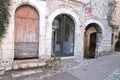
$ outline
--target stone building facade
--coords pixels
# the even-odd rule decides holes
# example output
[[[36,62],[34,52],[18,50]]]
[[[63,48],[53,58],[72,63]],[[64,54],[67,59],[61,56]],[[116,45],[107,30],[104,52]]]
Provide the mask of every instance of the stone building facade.
[[[10,16],[8,29],[4,39],[3,38],[2,43],[0,51],[0,63],[1,69],[5,69],[8,70],[13,68],[15,63],[17,64],[16,60],[17,61],[21,61],[34,60],[32,59],[38,60],[50,58],[53,52],[56,56],[69,57],[78,57],[82,59],[85,58],[96,58],[114,50],[115,39],[112,35],[113,31],[113,27],[110,26],[108,18],[108,13],[109,15],[110,9],[109,4],[113,2],[113,0],[101,0],[103,1],[95,0],[11,0],[10,12]]]
[[[118,36],[120,36],[119,32],[120,34],[120,17],[119,19],[120,13],[120,1],[119,0],[115,0],[114,4],[115,3],[114,13],[113,11],[112,16],[111,24],[113,29],[112,28],[113,32],[113,33],[117,39],[115,39],[114,43],[115,41],[115,44],[118,39]],[[113,47],[114,47],[114,46],[113,45]]]

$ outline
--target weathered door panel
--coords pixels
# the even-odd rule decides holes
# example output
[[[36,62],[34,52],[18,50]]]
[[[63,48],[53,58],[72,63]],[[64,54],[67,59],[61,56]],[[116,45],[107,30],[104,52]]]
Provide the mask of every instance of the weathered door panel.
[[[33,58],[38,57],[38,17],[39,17],[37,12],[33,7],[26,5],[24,6],[22,6],[17,9],[15,15],[15,58],[21,59],[22,58]]]
[[[90,36],[90,45],[89,50],[90,56],[91,58],[95,58],[95,54],[96,44],[96,31],[94,34],[93,32]]]

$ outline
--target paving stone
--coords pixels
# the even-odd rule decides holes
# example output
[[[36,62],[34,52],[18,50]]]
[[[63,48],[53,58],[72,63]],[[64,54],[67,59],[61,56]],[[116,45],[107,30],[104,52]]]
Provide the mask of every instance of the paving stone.
[[[0,76],[0,80],[2,79],[2,76]]]
[[[37,63],[29,63],[29,65],[28,63],[29,67],[37,67]]]
[[[41,62],[36,64],[38,64],[38,66],[45,66],[47,64],[45,62]]]
[[[4,75],[5,71],[6,70],[0,70],[0,75]]]
[[[120,56],[120,53],[114,53],[114,54],[107,56],[101,57],[97,59],[95,59],[81,60],[77,58],[65,59],[62,60],[61,67],[57,70],[51,69],[53,68],[48,68],[48,69],[44,67],[37,69],[35,68],[36,69],[32,69],[32,68],[27,70],[27,71],[25,70],[21,71],[23,70],[18,70],[18,73],[17,71],[13,72],[11,72],[12,74],[12,78],[15,80],[42,80],[46,77],[51,77],[61,73],[61,74],[65,72],[68,72],[75,69],[75,70],[79,68],[84,68],[86,66],[87,68],[87,65],[94,64],[101,61],[103,59],[107,59],[107,57],[110,57],[110,60],[113,56],[114,58]],[[119,73],[120,71],[119,70],[115,70],[114,75],[115,75],[113,79],[108,78],[104,80],[120,80],[119,77],[118,72]],[[2,80],[6,79],[4,78],[2,78]],[[11,80],[13,79],[9,79],[7,80]],[[117,75],[118,77],[116,77]],[[9,74],[10,76],[10,73]],[[117,78],[119,79],[116,79]]]
[[[13,69],[15,69],[24,68],[22,69],[27,68],[38,67],[45,66],[46,62],[45,64],[45,61],[40,61],[36,59],[32,60],[23,60],[19,61],[19,60],[14,62],[13,65]]]
[[[12,68],[12,66],[10,64],[8,67],[7,65],[5,69],[7,70],[11,70]]]
[[[19,63],[19,68],[27,68],[28,66],[28,64],[26,63],[21,63],[20,65]]]
[[[13,67],[14,71],[16,69],[20,69],[19,68],[18,64],[14,64]]]
[[[20,77],[21,75],[22,74],[18,74],[14,73],[16,74],[12,74],[12,77]]]
[[[4,70],[6,68],[4,66],[0,66],[0,70]]]
[[[29,69],[27,70],[23,70],[19,71],[19,70],[12,73],[12,77],[15,77],[13,78],[17,77],[21,77],[34,74],[42,73],[42,69]]]
[[[118,69],[117,69],[110,75],[105,79],[103,80],[120,80],[120,68]]]

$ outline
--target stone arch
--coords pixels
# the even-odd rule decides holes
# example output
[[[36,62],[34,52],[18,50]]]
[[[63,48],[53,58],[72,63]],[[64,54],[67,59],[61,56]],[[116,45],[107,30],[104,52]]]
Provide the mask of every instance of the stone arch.
[[[87,54],[88,56],[86,57],[90,58],[94,57],[95,58],[99,56],[99,49],[102,38],[103,33],[104,29],[103,26],[99,26],[101,25],[100,22],[92,20],[88,21],[85,25],[85,27],[84,40],[85,38],[84,43],[84,58]],[[91,38],[91,34],[93,33],[97,33],[95,35],[97,36],[93,38],[95,39],[94,43],[95,41],[95,46],[94,44],[93,48],[92,47],[91,45],[90,47],[91,43],[91,39],[90,41]],[[94,53],[94,56],[90,57],[89,55],[93,54]],[[90,50],[92,49],[93,49],[94,50]],[[94,51],[92,52],[90,51]]]
[[[64,14],[65,14],[72,18],[75,24],[75,26],[79,26],[79,17],[75,12],[68,9],[60,8],[62,9],[58,9],[51,14],[48,18],[49,25],[51,25],[54,19],[57,15]],[[51,27],[53,26],[49,26]]]
[[[72,19],[75,25],[75,32],[79,30],[79,26],[80,26],[79,16],[77,15],[77,13],[74,12],[75,12],[68,9],[62,8],[56,10],[56,11],[53,12],[52,14],[48,17],[48,25],[49,25],[49,27],[47,27],[47,30],[50,30],[46,32],[49,32],[49,33],[47,33],[47,35],[51,35],[51,37],[49,39],[47,38],[47,40],[49,40],[49,43],[47,43],[48,44],[52,42],[52,23],[56,16],[60,15],[60,14],[65,14],[65,15],[68,15]],[[50,54],[47,55],[51,55],[51,52],[53,52],[51,51],[52,44],[50,44],[50,46],[48,47],[49,48],[49,51],[46,52],[50,52]],[[77,55],[78,52],[77,51],[74,46],[74,55]],[[75,42],[74,45],[76,45],[76,38],[74,42]],[[76,34],[75,35],[76,36]],[[79,33],[78,33],[79,34]],[[48,42],[48,41],[47,41]]]
[[[41,10],[38,8],[39,7],[34,4],[30,2],[24,2],[26,3],[23,2],[19,4],[14,8],[14,14],[15,16],[15,12],[20,6],[24,5],[28,5],[34,7],[40,16],[40,14]],[[41,5],[41,7],[42,7],[42,6]]]
[[[16,7],[14,3],[15,8],[14,9],[12,15],[15,15],[16,10],[20,7],[24,5],[27,5],[32,7],[38,12],[39,18],[39,28],[41,26],[41,21],[40,23],[41,19],[42,15],[41,16],[42,10],[41,11],[42,7],[43,6],[38,6],[40,7],[36,6],[39,4],[36,5],[36,4],[29,1],[24,1],[26,2],[22,1],[24,2],[18,2],[17,6],[16,4]],[[14,29],[15,25],[14,24],[14,20],[15,16],[12,16],[12,22],[11,20],[12,23],[10,24],[13,24],[13,29]],[[40,30],[41,29],[39,29],[39,30]],[[13,31],[14,31],[14,30],[13,30]]]
[[[52,30],[52,41],[53,45],[52,43],[53,49],[52,53],[53,52],[56,56],[73,56],[74,54],[74,39],[75,35],[74,37],[75,30],[75,26],[73,21],[68,15],[64,14],[59,14],[61,15],[56,16],[53,22],[52,27],[53,25]]]
[[[97,24],[101,30],[102,34],[104,31],[104,26],[103,25],[100,21],[92,19],[91,20],[87,20],[85,24],[85,29],[89,24],[93,23]]]
[[[33,5],[29,4],[22,4],[20,5],[15,8],[14,15],[15,15],[17,9],[23,6],[29,6],[34,8],[38,14],[39,16],[40,13],[38,9]]]

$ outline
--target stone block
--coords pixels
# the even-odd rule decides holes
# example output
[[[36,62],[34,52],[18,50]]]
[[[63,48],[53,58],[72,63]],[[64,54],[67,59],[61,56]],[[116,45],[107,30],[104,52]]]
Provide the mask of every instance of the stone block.
[[[43,71],[41,69],[37,70],[39,69],[33,70],[35,69],[29,69],[31,70],[18,71],[17,71],[14,73],[12,73],[12,77],[20,77],[30,75],[38,73],[41,73]]]
[[[39,61],[38,66],[45,66],[47,64],[44,62],[40,62]]]
[[[12,57],[11,59],[3,59],[0,61],[0,65],[4,66],[11,65],[12,65],[13,59],[12,61]]]
[[[20,77],[22,75],[17,73],[12,73],[12,77],[14,78],[15,77]]]
[[[19,65],[19,68],[27,68],[29,65],[26,63],[22,63],[20,64],[19,62],[20,67]]]
[[[6,65],[5,70],[11,70],[12,68],[12,66],[10,65],[8,66],[7,67]]]
[[[0,66],[0,70],[4,70],[5,68],[6,67]]]
[[[37,63],[29,63],[29,65],[28,63],[29,67],[37,67]]]
[[[36,70],[35,73],[39,73],[43,72],[42,69],[38,69],[40,70]]]
[[[13,69],[19,69],[19,66],[16,64],[14,64],[13,67]]]
[[[5,71],[6,70],[0,70],[0,75],[4,75]]]
[[[34,71],[25,71],[24,73],[23,71],[21,75],[24,76],[28,75],[33,74],[36,72]]]

